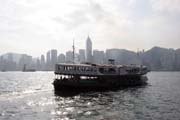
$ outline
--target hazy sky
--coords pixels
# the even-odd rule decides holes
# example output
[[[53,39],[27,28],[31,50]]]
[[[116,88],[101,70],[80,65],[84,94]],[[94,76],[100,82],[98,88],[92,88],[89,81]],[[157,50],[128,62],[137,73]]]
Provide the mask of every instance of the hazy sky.
[[[85,48],[85,42],[88,35],[89,34],[92,40],[94,49],[104,50],[108,48],[123,48],[136,51],[138,48],[146,50],[154,46],[158,46],[170,48],[180,48],[180,0],[95,0],[25,0],[0,0],[0,54],[10,52],[27,53],[31,55],[38,56],[42,53],[45,54],[48,50],[53,48],[63,53],[68,50],[72,49],[72,40],[75,39],[76,49]]]

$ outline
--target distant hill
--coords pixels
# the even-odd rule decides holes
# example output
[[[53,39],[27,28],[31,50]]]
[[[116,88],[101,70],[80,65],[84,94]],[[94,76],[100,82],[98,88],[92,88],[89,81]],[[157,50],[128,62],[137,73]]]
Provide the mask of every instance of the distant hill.
[[[153,47],[153,48],[147,51],[142,54],[141,53],[141,58],[143,62],[143,64],[147,65],[151,70],[168,70],[172,71],[176,70],[180,70],[180,49],[177,50],[164,48],[158,47]]]
[[[113,58],[111,59],[115,59],[117,65],[118,64],[142,64],[146,65],[149,69],[159,71],[179,71],[180,69],[180,49],[175,50],[171,48],[169,48],[171,49],[158,47],[156,46],[145,52],[142,51],[137,53],[135,52],[123,49],[110,49],[106,50],[106,59]]]

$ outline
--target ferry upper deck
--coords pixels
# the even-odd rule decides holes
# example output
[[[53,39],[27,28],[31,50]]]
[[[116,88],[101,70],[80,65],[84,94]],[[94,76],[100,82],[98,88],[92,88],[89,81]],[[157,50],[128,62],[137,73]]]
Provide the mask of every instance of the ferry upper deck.
[[[147,68],[145,66],[139,65],[119,65],[101,64],[69,64],[62,63],[60,64],[56,64],[55,67],[55,74],[65,75],[69,75],[90,76],[104,76],[109,75],[107,76],[116,75],[142,75],[147,73]]]

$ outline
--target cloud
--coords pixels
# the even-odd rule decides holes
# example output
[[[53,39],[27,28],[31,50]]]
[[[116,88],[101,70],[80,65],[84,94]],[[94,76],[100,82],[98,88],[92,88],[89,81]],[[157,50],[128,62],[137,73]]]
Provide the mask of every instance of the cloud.
[[[56,20],[54,21],[61,23],[59,24],[63,24],[66,28],[71,29],[76,29],[76,27],[78,27],[84,24],[91,24],[96,23],[100,21],[106,17],[107,17],[107,13],[102,7],[100,4],[93,1],[88,1],[88,2],[84,4],[84,6],[80,5],[82,6],[76,6],[76,9],[72,11],[73,12],[67,14],[64,16],[58,16],[53,18],[53,20]]]
[[[180,0],[151,0],[152,6],[153,9],[158,11],[173,12],[180,12]]]
[[[20,50],[26,49],[37,55],[43,50],[47,50],[53,48],[57,49],[62,52],[64,52],[71,49],[72,39],[75,38],[78,48],[85,48],[85,41],[88,33],[92,39],[94,48],[104,49],[114,47],[135,50],[138,48],[149,48],[155,45],[157,46],[163,43],[170,43],[173,38],[173,43],[170,45],[177,47],[178,43],[180,27],[180,22],[179,24],[180,17],[179,13],[180,9],[179,4],[180,6],[179,0],[148,0],[144,1],[140,0],[97,0],[99,1],[91,0],[74,0],[76,1],[68,0],[63,1],[57,0],[20,0],[16,1],[12,0],[7,0],[3,1],[0,1],[0,33],[1,39],[0,41],[9,51],[13,48],[7,46],[19,47],[19,43],[23,46],[28,46]],[[171,44],[164,44],[165,47]],[[39,47],[39,46],[42,42],[44,44]],[[4,46],[3,51],[6,50]]]

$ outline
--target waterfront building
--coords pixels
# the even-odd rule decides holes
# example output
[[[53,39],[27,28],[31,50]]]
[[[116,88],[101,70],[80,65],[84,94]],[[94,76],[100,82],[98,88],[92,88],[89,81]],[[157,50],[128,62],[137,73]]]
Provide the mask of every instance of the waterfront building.
[[[65,55],[63,54],[59,54],[58,59],[58,63],[65,63]]]
[[[53,67],[54,67],[54,66],[57,62],[57,50],[53,49],[51,51],[51,63]]]
[[[118,49],[107,49],[106,52],[106,62],[107,64],[109,59],[114,59],[115,60],[115,64],[119,64],[119,58],[120,50]]]
[[[66,54],[66,63],[73,63],[73,52],[71,51],[67,51]]]
[[[40,62],[41,64],[45,64],[45,59],[44,55],[41,55],[41,59]]]
[[[85,50],[83,49],[79,49],[79,61],[80,63],[85,62]]]
[[[50,55],[51,53],[49,50],[46,54],[46,70],[50,70],[51,57]]]
[[[25,65],[29,68],[33,67],[32,66],[33,61],[32,60],[32,56],[26,54],[22,54],[22,55],[19,61],[19,69],[22,70],[23,70],[24,65]]]
[[[51,59],[50,55],[50,51],[48,51],[46,55],[46,63],[50,63]]]
[[[98,64],[103,64],[104,62],[104,51],[94,50],[93,51],[93,63]]]
[[[40,70],[45,70],[45,56],[43,55],[41,55],[40,64],[41,67]]]

